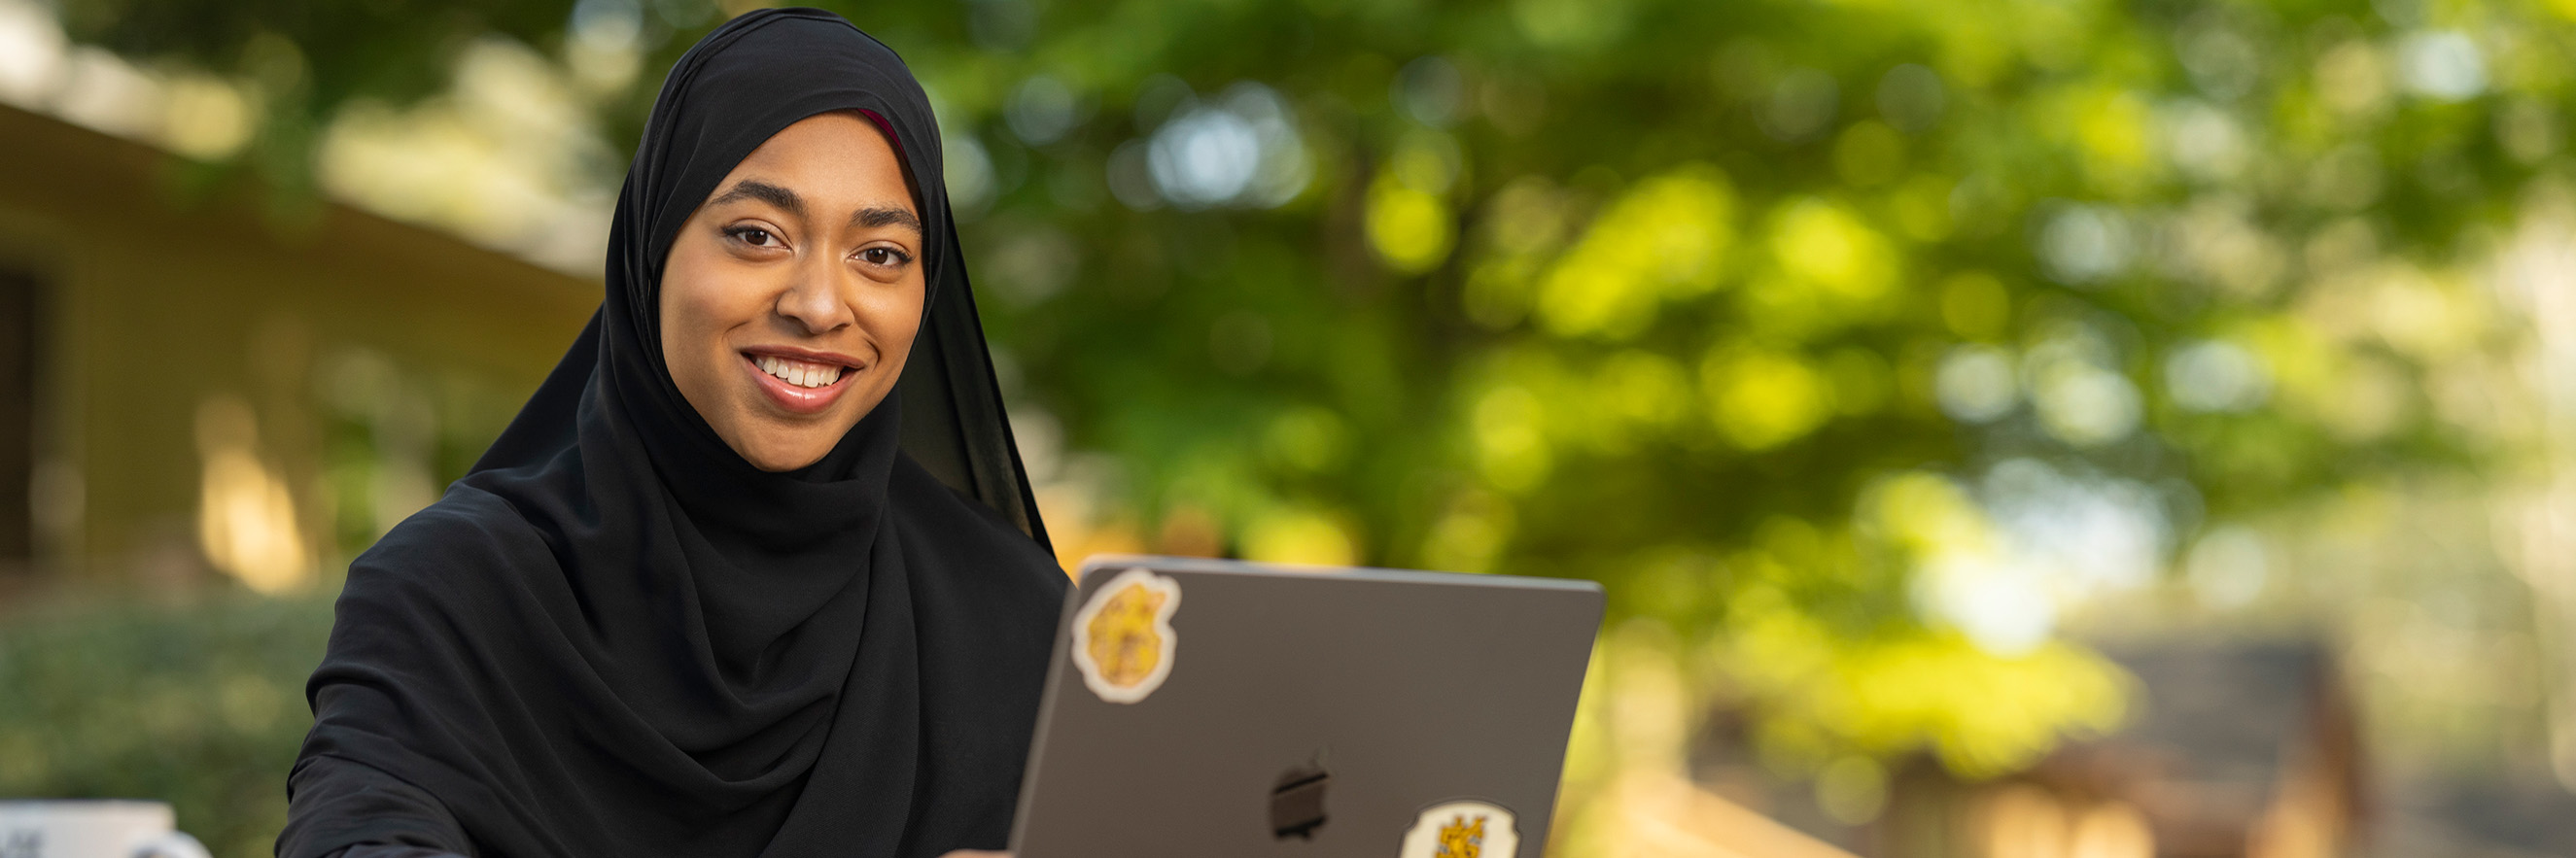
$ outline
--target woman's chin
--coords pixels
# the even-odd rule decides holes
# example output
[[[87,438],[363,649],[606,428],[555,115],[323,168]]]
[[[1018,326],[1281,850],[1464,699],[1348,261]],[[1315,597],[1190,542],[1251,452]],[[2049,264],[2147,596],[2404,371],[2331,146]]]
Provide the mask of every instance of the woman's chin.
[[[737,450],[754,467],[767,472],[789,472],[807,467],[821,460],[831,449],[831,445],[791,444],[782,444],[774,446],[757,446],[751,451]]]
[[[820,413],[799,413],[777,407],[756,394],[737,400],[743,406],[715,427],[719,436],[738,454],[757,469],[769,472],[790,472],[806,467],[826,457],[859,420],[848,413],[859,402],[848,398]]]
[[[809,425],[773,426],[736,426],[717,426],[717,433],[732,450],[758,470],[776,473],[793,471],[812,465],[827,456],[838,441],[838,436],[825,437],[827,430],[822,427]],[[756,420],[749,423],[769,422]]]
[[[854,386],[845,378],[837,399],[824,410],[807,412],[781,407],[760,390],[735,398],[737,408],[720,420],[711,420],[723,440],[754,467],[767,472],[789,472],[806,467],[825,458],[886,394],[881,390]]]

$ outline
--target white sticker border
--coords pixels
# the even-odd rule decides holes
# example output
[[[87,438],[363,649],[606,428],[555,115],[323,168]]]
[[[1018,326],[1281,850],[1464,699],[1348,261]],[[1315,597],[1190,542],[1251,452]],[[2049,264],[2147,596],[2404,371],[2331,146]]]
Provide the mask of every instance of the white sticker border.
[[[1077,612],[1072,621],[1072,657],[1089,690],[1105,702],[1123,704],[1137,703],[1149,697],[1169,677],[1177,650],[1177,634],[1169,623],[1181,600],[1181,591],[1176,580],[1141,567],[1124,570],[1103,583]],[[1166,596],[1154,619],[1154,628],[1161,640],[1157,663],[1144,679],[1131,687],[1119,687],[1109,682],[1089,652],[1088,641],[1091,623],[1113,595],[1136,583]]]
[[[1448,820],[1460,815],[1484,814],[1488,827],[1481,839],[1479,858],[1517,858],[1519,842],[1516,817],[1510,810],[1486,801],[1461,799],[1440,802],[1421,811],[1402,841],[1398,858],[1438,858],[1438,832]]]

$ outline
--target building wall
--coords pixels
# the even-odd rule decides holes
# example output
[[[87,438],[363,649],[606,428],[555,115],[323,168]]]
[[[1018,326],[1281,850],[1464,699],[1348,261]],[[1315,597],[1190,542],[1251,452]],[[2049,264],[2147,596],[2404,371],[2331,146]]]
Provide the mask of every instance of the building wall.
[[[288,510],[305,565],[325,570],[346,552],[335,531],[354,491],[371,491],[342,472],[385,477],[362,448],[431,421],[449,435],[489,436],[562,353],[598,301],[598,285],[472,246],[452,237],[324,203],[276,214],[256,193],[194,191],[213,171],[143,146],[0,106],[0,268],[31,272],[40,284],[35,502],[39,574],[114,581],[208,558],[209,498],[271,498]],[[268,482],[225,494],[209,487],[227,478],[217,459],[255,461]],[[212,524],[251,528],[267,519],[236,516]],[[295,555],[273,544],[267,557]]]

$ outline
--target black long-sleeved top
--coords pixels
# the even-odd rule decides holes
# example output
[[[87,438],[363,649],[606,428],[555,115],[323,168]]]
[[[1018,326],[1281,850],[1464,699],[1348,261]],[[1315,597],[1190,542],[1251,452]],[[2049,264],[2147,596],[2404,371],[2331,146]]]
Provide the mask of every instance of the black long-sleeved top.
[[[364,763],[332,757],[314,757],[301,762],[289,777],[290,819],[279,840],[279,855],[321,854],[339,858],[462,858],[473,853],[468,836],[444,806],[425,791]],[[351,843],[332,853],[323,844]]]

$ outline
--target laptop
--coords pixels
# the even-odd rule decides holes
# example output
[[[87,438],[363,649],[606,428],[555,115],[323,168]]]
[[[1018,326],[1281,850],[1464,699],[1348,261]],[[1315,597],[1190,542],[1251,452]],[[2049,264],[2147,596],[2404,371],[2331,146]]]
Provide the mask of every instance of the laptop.
[[[1546,842],[1571,724],[1603,608],[1603,591],[1593,582],[1341,567],[1292,567],[1192,558],[1101,556],[1085,562],[1066,606],[1019,800],[1011,847],[1017,858],[1155,858],[1161,856],[1385,856],[1389,858],[1540,858]]]

